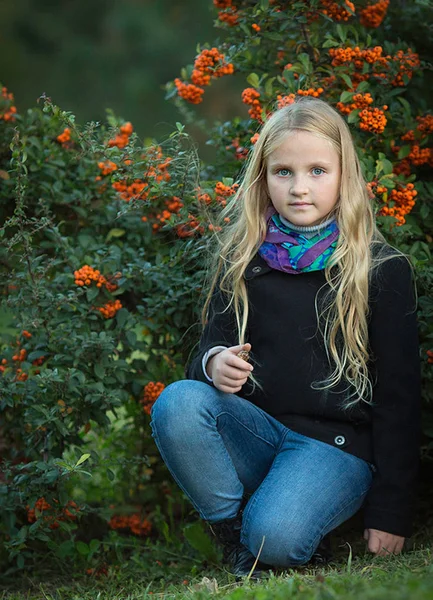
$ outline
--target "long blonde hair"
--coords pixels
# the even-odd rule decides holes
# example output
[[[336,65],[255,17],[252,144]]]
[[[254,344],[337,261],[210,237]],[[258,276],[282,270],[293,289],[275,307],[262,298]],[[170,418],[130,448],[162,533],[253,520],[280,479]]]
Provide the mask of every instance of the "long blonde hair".
[[[361,402],[372,403],[372,384],[368,364],[370,357],[368,338],[369,286],[373,269],[386,260],[403,254],[394,248],[389,252],[390,247],[376,226],[374,213],[349,128],[343,118],[327,102],[303,96],[294,103],[276,111],[263,125],[258,139],[248,158],[240,186],[220,215],[222,230],[217,236],[218,247],[209,270],[212,276],[202,314],[202,326],[206,324],[210,301],[216,286],[227,296],[228,305],[235,313],[239,345],[247,342],[245,338],[249,311],[247,291],[243,276],[247,266],[265,238],[267,225],[265,214],[271,203],[267,190],[266,171],[268,157],[282,142],[288,133],[295,130],[310,132],[330,141],[340,157],[341,176],[339,200],[323,221],[335,215],[340,232],[335,250],[325,268],[326,283],[321,289],[326,291],[319,310],[317,296],[315,304],[318,330],[323,335],[329,363],[333,368],[325,380],[310,384],[316,389],[328,389],[344,381],[355,390],[348,396],[346,408]],[[261,387],[259,382],[252,377],[253,382]],[[229,216],[229,224],[223,221]],[[377,249],[373,255],[373,244]]]

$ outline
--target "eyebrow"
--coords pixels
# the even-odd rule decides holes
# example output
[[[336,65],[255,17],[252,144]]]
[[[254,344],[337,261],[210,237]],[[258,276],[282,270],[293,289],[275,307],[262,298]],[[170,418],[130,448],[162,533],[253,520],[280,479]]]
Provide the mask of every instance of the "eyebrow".
[[[320,165],[328,166],[332,166],[332,163],[328,161],[318,159],[320,160],[314,161],[315,162],[309,164],[307,167],[308,168],[314,167]],[[269,168],[288,168],[289,163],[285,163],[280,162],[276,163],[269,163]]]

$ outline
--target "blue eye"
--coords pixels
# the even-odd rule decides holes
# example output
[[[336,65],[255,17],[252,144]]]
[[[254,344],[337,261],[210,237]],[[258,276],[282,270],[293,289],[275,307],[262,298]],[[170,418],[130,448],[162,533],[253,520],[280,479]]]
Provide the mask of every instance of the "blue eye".
[[[286,176],[291,172],[287,169],[283,169],[285,168],[278,170],[278,174],[284,176]]]
[[[315,175],[319,175],[325,171],[321,168],[315,168],[314,167],[313,172]],[[319,171],[319,173],[316,172]]]

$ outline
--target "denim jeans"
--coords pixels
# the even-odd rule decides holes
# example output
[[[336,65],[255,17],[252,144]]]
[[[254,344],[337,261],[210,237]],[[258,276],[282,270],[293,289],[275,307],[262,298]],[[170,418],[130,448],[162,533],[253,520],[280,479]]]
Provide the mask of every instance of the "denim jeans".
[[[300,565],[308,562],[323,537],[333,529],[356,513],[361,506],[372,482],[372,470],[367,462],[336,447],[294,432],[250,402],[233,394],[224,393],[205,383],[189,380],[182,380],[169,385],[158,398],[151,411],[152,434],[162,457],[176,482],[190,500],[202,519],[214,523],[237,515],[244,497],[249,498],[244,510],[242,520],[241,541],[256,557],[265,538],[259,560],[270,565],[284,567]]]

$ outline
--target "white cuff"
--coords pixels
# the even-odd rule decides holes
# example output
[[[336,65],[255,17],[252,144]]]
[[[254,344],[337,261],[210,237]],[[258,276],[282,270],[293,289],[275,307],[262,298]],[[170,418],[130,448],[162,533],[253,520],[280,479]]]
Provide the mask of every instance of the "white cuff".
[[[206,368],[208,360],[213,356],[226,349],[228,347],[222,346],[216,346],[207,351],[203,357],[202,362],[202,366],[204,374],[206,378],[209,382],[213,382],[212,378],[209,377],[206,371]]]

